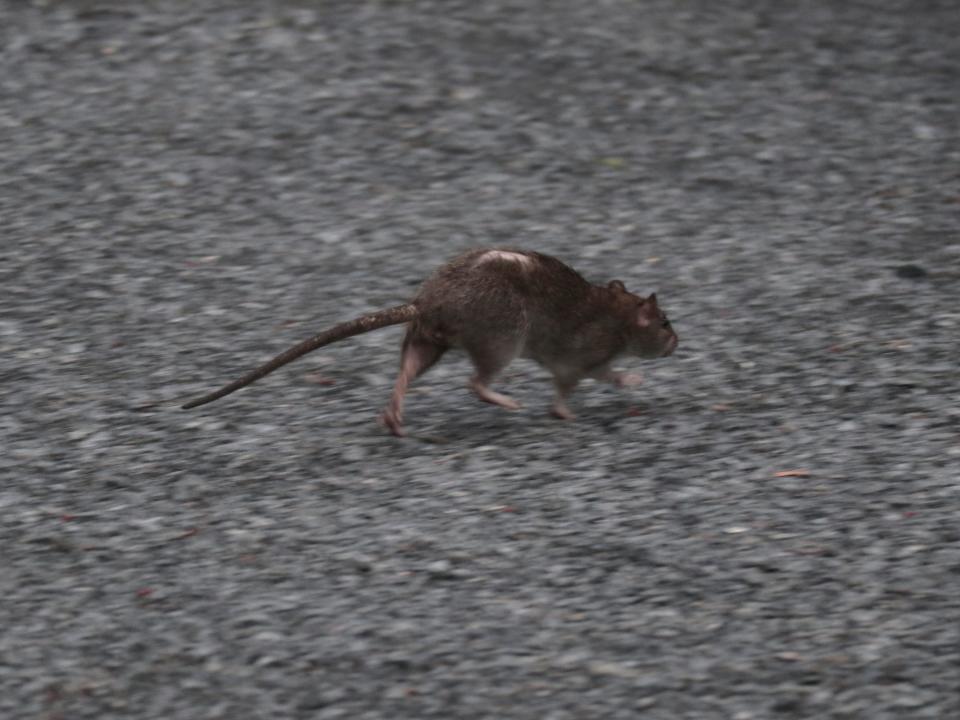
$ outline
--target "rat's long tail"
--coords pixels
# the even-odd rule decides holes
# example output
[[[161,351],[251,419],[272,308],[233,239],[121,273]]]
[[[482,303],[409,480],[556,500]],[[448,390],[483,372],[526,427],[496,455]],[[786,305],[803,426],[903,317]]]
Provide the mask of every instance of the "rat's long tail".
[[[417,316],[417,308],[411,304],[405,304],[366,315],[351,321],[339,324],[290,348],[273,359],[242,377],[218,390],[184,404],[182,409],[190,409],[216,400],[252,383],[279,368],[316,349],[340,340],[390,325],[408,322]]]

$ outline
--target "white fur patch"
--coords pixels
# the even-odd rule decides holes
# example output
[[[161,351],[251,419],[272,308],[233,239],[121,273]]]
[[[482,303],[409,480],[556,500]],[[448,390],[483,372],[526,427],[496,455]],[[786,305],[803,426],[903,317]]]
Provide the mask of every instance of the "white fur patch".
[[[486,252],[478,258],[478,263],[487,262],[493,260],[503,260],[518,263],[526,267],[530,267],[533,262],[531,257],[518,253],[499,250],[491,250]]]

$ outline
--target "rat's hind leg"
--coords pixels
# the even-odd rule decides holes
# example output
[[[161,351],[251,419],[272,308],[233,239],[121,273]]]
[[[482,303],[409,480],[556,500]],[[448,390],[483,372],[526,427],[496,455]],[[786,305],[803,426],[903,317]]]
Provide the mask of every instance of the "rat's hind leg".
[[[483,345],[479,344],[471,345],[465,348],[474,364],[476,371],[469,384],[470,389],[483,401],[512,410],[520,409],[520,405],[511,398],[489,388],[489,384],[503,371],[516,356],[518,351],[517,343],[511,339],[500,343]]]
[[[421,375],[440,359],[448,348],[444,345],[427,339],[415,333],[414,329],[409,329],[404,339],[401,358],[401,368],[394,387],[390,402],[383,412],[382,421],[395,436],[402,436],[402,413],[404,397],[411,381]]]

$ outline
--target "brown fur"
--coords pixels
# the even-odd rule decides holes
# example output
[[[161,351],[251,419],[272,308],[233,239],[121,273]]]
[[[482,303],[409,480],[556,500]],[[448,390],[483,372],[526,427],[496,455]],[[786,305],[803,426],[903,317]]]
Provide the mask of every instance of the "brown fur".
[[[476,370],[469,387],[483,400],[511,409],[519,407],[512,399],[490,389],[489,385],[516,356],[533,359],[552,372],[557,393],[551,412],[563,420],[573,418],[565,400],[584,376],[624,385],[636,382],[638,377],[613,371],[609,364],[618,356],[627,354],[650,358],[669,355],[677,347],[677,337],[657,303],[655,294],[645,298],[629,293],[619,280],[602,287],[590,284],[575,271],[555,258],[531,251],[481,249],[467,252],[438,269],[424,284],[411,303],[343,323],[288,350],[242,378],[213,393],[187,403],[184,408],[195,407],[235,391],[308,352],[338,340],[390,324],[409,322],[403,343],[400,372],[389,403],[381,418],[395,435],[402,435],[402,406],[409,383],[430,368],[449,348],[459,348],[468,353]]]

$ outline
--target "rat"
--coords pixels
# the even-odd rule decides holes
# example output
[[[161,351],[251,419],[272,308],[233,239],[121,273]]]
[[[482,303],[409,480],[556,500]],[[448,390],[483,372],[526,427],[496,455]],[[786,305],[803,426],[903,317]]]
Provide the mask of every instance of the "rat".
[[[246,375],[220,389],[184,404],[183,409],[193,408],[226,396],[309,352],[346,338],[394,324],[407,323],[400,361],[400,370],[389,402],[380,419],[393,434],[401,437],[403,404],[409,384],[436,363],[451,347],[466,351],[476,369],[468,385],[481,400],[513,411],[521,406],[511,398],[492,389],[489,384],[517,357],[531,358],[552,372],[556,393],[550,412],[557,418],[570,421],[574,417],[566,400],[583,378],[593,378],[622,387],[639,383],[640,376],[613,370],[610,363],[622,354],[654,359],[672,354],[679,340],[654,293],[645,298],[629,292],[620,280],[594,286],[569,266],[551,256],[531,251],[508,249],[475,249],[460,255],[433,272],[409,303],[371,313],[335,326],[292,347]]]

